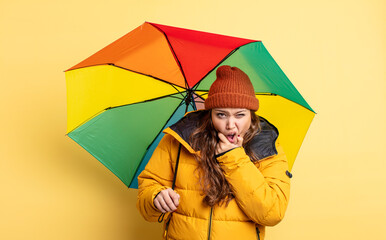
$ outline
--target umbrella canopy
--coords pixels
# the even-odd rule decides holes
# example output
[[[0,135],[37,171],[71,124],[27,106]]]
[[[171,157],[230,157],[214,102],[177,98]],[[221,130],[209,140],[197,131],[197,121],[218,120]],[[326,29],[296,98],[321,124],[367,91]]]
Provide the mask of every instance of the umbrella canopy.
[[[202,109],[210,86],[216,78],[216,70],[221,64],[239,67],[250,77],[260,104],[257,114],[265,118],[279,129],[279,138],[288,158],[290,170],[292,167],[296,156],[315,113],[289,80],[260,41],[245,39],[191,30],[145,22],[145,23],[73,67],[65,71],[67,88],[67,135],[84,148],[114,173],[129,187],[138,188],[137,177],[143,169],[163,135],[162,130],[176,122],[188,111]]]

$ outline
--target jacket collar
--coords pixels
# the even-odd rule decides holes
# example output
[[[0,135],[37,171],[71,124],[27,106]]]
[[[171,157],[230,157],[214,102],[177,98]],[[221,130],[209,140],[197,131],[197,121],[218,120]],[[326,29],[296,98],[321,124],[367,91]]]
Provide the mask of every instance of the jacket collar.
[[[278,137],[278,129],[264,118],[260,117],[261,132],[254,137],[249,144],[251,145],[251,149],[258,158],[259,159],[263,159],[277,154],[275,143]],[[187,113],[184,117],[164,131],[165,133],[170,134],[174,137],[188,150],[192,153],[196,153],[195,152],[189,143],[189,137],[198,126],[199,122],[198,120],[204,116],[208,112],[205,110],[201,110]]]

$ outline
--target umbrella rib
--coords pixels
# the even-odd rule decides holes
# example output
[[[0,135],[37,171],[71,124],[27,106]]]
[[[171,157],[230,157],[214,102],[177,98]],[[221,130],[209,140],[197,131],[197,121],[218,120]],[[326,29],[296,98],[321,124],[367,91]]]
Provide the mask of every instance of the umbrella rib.
[[[255,95],[264,95],[273,96],[277,96],[277,94],[273,93],[255,93]]]
[[[79,124],[75,127],[69,132],[66,134],[64,135],[67,135],[71,133],[81,126],[86,123],[90,120],[97,116],[107,110],[105,109],[102,110],[96,113],[90,117]]]
[[[182,97],[184,97],[181,91],[180,91],[176,88],[175,84],[173,84],[167,81],[151,75],[147,74],[146,74],[139,72],[126,68],[118,66],[112,63],[107,64],[110,65],[111,65],[115,67],[123,69],[129,71],[146,76],[162,82],[168,84],[174,88]],[[186,79],[185,81],[185,89],[186,87]]]
[[[184,99],[184,94],[183,96],[182,92],[179,91],[174,85],[175,84],[168,83],[181,95]]]
[[[179,104],[170,116],[162,127],[161,129],[156,136],[158,136],[162,131],[165,127],[168,122],[169,122],[172,117],[176,112],[180,106],[181,106],[183,102],[182,100],[182,103]],[[152,145],[156,138],[155,137],[151,143],[150,143],[146,149],[148,150],[151,145]]]
[[[163,96],[156,98],[146,100],[139,102],[132,103],[116,106],[112,107],[108,107],[103,110],[106,110],[122,107],[130,105],[133,105],[143,103],[149,102],[161,99],[168,97],[175,98],[181,100],[183,100],[183,98],[178,97],[171,95],[167,95]]]
[[[202,99],[199,101],[194,101],[198,103],[203,103],[204,105],[205,101],[202,97],[203,95],[207,95],[209,93],[207,92],[203,93],[205,94],[201,94],[201,95],[196,93],[196,95],[197,95],[199,99]]]
[[[98,64],[101,65],[111,65],[111,66],[119,68],[125,70],[135,73],[145,76],[150,77],[154,79],[170,85],[172,86],[178,91],[175,87],[174,85],[176,85],[178,86],[177,84],[173,84],[167,81],[149,74],[142,73],[137,71],[133,70],[123,67],[116,65],[113,63],[108,63],[104,64]],[[184,78],[185,82],[185,89],[186,87],[186,81]],[[181,87],[183,87],[184,86],[179,86]]]
[[[177,63],[177,65],[178,65],[183,76],[185,81],[185,88],[188,89],[189,87],[188,83],[187,82],[186,77],[181,64],[168,38],[165,32],[160,29],[159,27],[154,25],[150,23],[151,25],[157,29],[165,36],[166,40],[168,43],[170,49]]]
[[[156,98],[139,102],[131,103],[118,106],[110,107],[108,107],[96,113],[81,123],[71,130],[71,132],[73,131],[84,124],[85,123],[97,116],[105,111],[112,109],[113,109],[126,106],[138,104],[142,103],[149,102],[157,100],[168,97],[173,98],[174,98],[178,99],[182,101],[185,99],[183,98],[178,97],[171,95],[167,95]],[[69,133],[65,134],[68,135],[68,134]]]
[[[162,132],[162,131],[165,127],[172,117],[183,103],[183,98],[180,104],[179,104],[170,116],[162,127],[160,131],[157,133],[155,138],[153,138],[152,142],[147,146],[146,151],[143,156],[141,160],[141,162],[142,162],[151,145],[153,144],[156,139]],[[141,164],[138,164],[137,168],[136,168],[135,172],[136,174]],[[133,180],[134,180],[135,174],[134,177],[131,179],[130,184],[127,185],[130,186]]]
[[[308,108],[292,100],[280,95],[272,93],[262,93],[260,94],[255,94],[258,95],[262,95],[275,96],[279,96],[285,99],[298,105],[316,114],[318,114],[313,110]]]
[[[290,99],[289,99],[286,97],[273,93],[255,93],[256,95],[267,96],[278,96],[283,98],[302,107],[316,114],[318,114],[313,110],[308,108]]]
[[[198,97],[196,98],[192,97],[192,104],[194,109],[197,110],[196,103],[203,103],[204,105],[205,101],[202,97],[202,96],[196,93],[194,94]],[[201,100],[196,100],[197,98]]]
[[[118,106],[110,107],[108,107],[94,114],[90,117],[72,129],[71,131],[72,132],[76,129],[81,126],[85,123],[97,116],[105,111],[116,108],[132,105],[148,102],[149,102],[161,99],[168,97],[178,99],[182,101],[185,99],[183,98],[178,97],[171,95],[167,95],[156,98],[139,102],[131,103]],[[68,133],[64,135],[68,135],[70,132]],[[181,104],[180,102],[179,107]],[[181,93],[180,93],[181,95],[183,94]]]

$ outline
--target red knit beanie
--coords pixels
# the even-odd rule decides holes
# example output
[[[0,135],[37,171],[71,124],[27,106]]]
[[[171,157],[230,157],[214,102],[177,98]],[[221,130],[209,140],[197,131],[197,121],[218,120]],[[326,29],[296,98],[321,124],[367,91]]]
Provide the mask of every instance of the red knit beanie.
[[[252,84],[247,74],[238,68],[225,65],[219,67],[216,72],[216,79],[211,86],[209,90],[208,97],[205,101],[205,109],[222,108],[244,108],[252,110],[257,111],[259,107],[259,102],[255,95],[254,89]]]

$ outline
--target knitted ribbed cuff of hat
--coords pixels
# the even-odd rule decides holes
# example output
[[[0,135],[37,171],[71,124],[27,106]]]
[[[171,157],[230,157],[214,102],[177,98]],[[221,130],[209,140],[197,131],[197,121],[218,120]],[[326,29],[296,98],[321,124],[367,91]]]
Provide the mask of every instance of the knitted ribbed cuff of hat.
[[[259,102],[257,98],[250,95],[241,94],[237,93],[220,93],[218,94],[214,94],[207,98],[205,102],[205,109],[222,108],[244,108],[249,109],[255,111],[257,111],[259,107]]]

